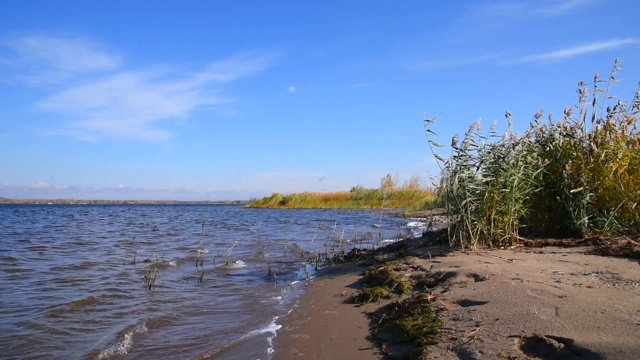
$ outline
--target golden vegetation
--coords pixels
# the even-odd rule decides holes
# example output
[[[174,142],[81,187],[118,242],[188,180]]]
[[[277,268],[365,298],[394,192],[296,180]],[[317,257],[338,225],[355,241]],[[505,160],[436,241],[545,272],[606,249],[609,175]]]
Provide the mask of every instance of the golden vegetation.
[[[287,194],[276,193],[260,199],[253,199],[249,202],[248,207],[259,208],[346,208],[350,209],[359,208],[369,209],[374,208],[402,208],[409,212],[428,208],[434,204],[436,199],[435,189],[422,186],[417,176],[412,177],[401,186],[396,186],[397,180],[389,174],[382,179],[380,187],[375,189],[356,186],[349,191],[323,193],[319,192],[307,192]]]

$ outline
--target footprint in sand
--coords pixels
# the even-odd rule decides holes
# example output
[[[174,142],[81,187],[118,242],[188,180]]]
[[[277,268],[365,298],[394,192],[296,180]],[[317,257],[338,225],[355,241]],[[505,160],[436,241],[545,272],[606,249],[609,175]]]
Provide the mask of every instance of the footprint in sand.
[[[456,304],[464,308],[468,307],[479,306],[484,305],[488,303],[488,301],[483,301],[467,299],[463,299],[453,302]]]
[[[474,282],[482,282],[488,280],[489,276],[490,275],[485,275],[483,276],[479,274],[475,273],[469,273],[465,275],[467,276],[466,277],[474,280]]]
[[[604,357],[590,350],[577,345],[573,339],[556,336],[533,334],[535,335],[520,338],[519,343],[520,350],[526,355],[541,359],[552,359],[575,360],[581,359],[592,360],[599,360],[604,359]]]

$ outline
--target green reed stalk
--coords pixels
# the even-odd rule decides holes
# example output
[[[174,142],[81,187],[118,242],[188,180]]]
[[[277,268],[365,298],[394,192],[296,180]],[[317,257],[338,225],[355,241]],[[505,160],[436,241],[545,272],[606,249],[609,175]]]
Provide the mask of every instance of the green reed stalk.
[[[463,248],[480,245],[497,246],[509,245],[519,238],[519,231],[525,231],[530,235],[549,235],[630,234],[640,232],[640,135],[637,125],[640,112],[640,91],[636,92],[631,104],[619,101],[612,106],[607,104],[611,87],[617,83],[616,75],[621,68],[616,60],[607,80],[603,80],[596,74],[591,85],[593,94],[589,96],[589,86],[582,81],[577,84],[578,104],[565,110],[563,119],[556,123],[550,114],[546,123],[542,123],[543,109],[535,114],[530,126],[521,137],[511,131],[511,113],[506,113],[508,129],[501,137],[492,128],[488,137],[483,134],[478,123],[472,124],[459,145],[457,134],[452,141],[452,155],[446,160],[434,151],[441,146],[429,137],[437,135],[431,128],[436,118],[424,120],[425,132],[429,146],[441,169],[439,194],[447,211],[456,219],[450,230],[450,241],[459,242]]]

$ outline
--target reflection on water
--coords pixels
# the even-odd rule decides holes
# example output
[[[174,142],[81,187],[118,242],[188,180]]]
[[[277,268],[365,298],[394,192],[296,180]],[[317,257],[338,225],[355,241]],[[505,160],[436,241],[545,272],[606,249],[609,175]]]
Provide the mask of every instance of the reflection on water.
[[[16,359],[48,358],[65,359],[158,359],[195,358],[200,355],[218,354],[217,358],[240,358],[257,353],[268,359],[269,339],[277,328],[273,318],[285,313],[303,288],[292,286],[293,282],[310,276],[314,269],[305,262],[311,254],[342,246],[352,246],[354,238],[365,246],[379,241],[379,230],[384,240],[396,236],[404,220],[386,215],[380,228],[380,213],[373,211],[309,210],[261,210],[225,205],[0,205],[0,346],[3,358]],[[257,343],[248,354],[243,342]]]

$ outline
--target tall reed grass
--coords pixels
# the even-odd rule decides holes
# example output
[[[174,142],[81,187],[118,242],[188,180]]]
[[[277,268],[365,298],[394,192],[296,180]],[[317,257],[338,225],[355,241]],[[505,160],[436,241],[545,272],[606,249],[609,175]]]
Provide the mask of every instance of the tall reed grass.
[[[507,130],[499,135],[493,125],[487,134],[482,131],[479,122],[473,123],[460,142],[456,134],[452,140],[450,157],[445,159],[437,154],[436,149],[443,146],[431,139],[437,134],[431,130],[436,118],[424,119],[425,132],[429,146],[441,169],[439,200],[456,219],[455,224],[450,230],[450,239],[464,247],[509,245],[524,235],[564,237],[571,236],[631,234],[640,232],[640,136],[637,125],[640,112],[640,91],[636,92],[630,102],[616,100],[609,92],[617,82],[616,76],[620,68],[617,59],[606,81],[597,73],[589,86],[580,80],[577,91],[578,97],[577,104],[564,110],[564,117],[556,123],[551,114],[543,121],[544,110],[535,114],[528,129],[521,136],[512,131],[511,113],[506,112]]]

